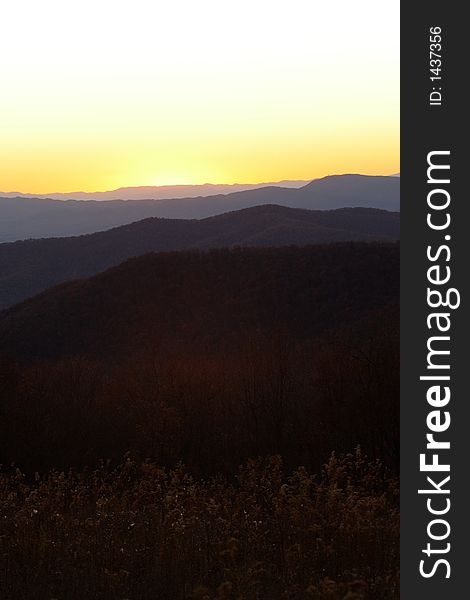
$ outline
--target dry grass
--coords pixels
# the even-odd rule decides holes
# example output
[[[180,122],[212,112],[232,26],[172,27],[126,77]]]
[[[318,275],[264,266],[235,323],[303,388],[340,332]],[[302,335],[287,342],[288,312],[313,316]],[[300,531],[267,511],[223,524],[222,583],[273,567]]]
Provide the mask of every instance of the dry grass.
[[[129,456],[117,469],[105,465],[94,471],[54,472],[30,482],[20,472],[0,475],[0,596],[5,600],[83,600],[87,599],[142,600],[224,599],[229,600],[385,600],[398,598],[399,517],[397,480],[386,476],[379,462],[367,462],[358,450],[356,454],[331,459],[320,476],[314,477],[301,468],[287,478],[280,457],[253,460],[240,468],[237,480],[195,481],[182,466],[168,472],[153,464],[133,461]]]

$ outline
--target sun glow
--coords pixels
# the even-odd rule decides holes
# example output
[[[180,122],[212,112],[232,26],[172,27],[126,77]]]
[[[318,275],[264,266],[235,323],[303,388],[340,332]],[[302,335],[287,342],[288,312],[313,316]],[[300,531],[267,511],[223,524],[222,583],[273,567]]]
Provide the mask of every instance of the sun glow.
[[[189,183],[222,183],[309,179],[332,173],[357,172],[383,175],[399,171],[399,0],[373,0],[318,2],[311,0],[239,0],[236,4],[212,0],[164,2],[160,0],[83,0],[79,3],[59,0],[18,0],[1,6],[0,68],[2,73],[2,93],[0,97],[0,190],[36,192],[105,190],[125,186]]]

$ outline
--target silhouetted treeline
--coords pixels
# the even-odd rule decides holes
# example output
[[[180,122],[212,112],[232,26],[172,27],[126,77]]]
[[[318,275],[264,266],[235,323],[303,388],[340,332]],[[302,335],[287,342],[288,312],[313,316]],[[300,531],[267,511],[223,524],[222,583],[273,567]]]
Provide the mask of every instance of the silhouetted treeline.
[[[174,356],[150,355],[111,366],[95,360],[78,358],[20,367],[9,361],[4,361],[1,368],[2,388],[0,426],[0,461],[5,464],[13,461],[30,471],[58,467],[93,465],[101,458],[119,459],[129,449],[142,458],[150,457],[161,465],[173,465],[182,460],[197,474],[229,473],[250,457],[274,453],[281,454],[290,468],[300,464],[316,469],[328,456],[331,450],[348,451],[360,444],[369,456],[380,458],[391,467],[396,468],[398,456],[398,351],[397,314],[390,309],[379,311],[351,329],[346,328],[315,340],[301,342],[280,331],[246,337],[244,351],[216,356]]]

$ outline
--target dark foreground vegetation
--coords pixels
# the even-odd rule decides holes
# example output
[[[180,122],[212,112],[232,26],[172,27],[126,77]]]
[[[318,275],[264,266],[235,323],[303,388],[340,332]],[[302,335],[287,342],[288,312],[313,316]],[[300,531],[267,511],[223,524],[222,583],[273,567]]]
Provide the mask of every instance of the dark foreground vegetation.
[[[278,457],[248,461],[231,484],[221,477],[206,482],[194,480],[181,466],[168,472],[150,463],[136,463],[129,458],[115,470],[105,466],[93,471],[52,473],[31,483],[19,474],[0,477],[0,553],[2,566],[0,588],[4,600],[64,599],[69,600],[95,599],[176,600],[194,599],[299,600],[385,600],[398,598],[398,491],[396,478],[386,476],[379,463],[367,463],[359,452],[340,459],[332,457],[320,477],[312,477],[303,467],[287,476]]]
[[[94,599],[115,600],[385,600],[398,598],[398,408],[399,386],[398,323],[398,246],[391,244],[348,244],[323,247],[264,249],[152,255],[131,261],[89,280],[63,285],[0,315],[0,464],[0,597],[10,600]]]

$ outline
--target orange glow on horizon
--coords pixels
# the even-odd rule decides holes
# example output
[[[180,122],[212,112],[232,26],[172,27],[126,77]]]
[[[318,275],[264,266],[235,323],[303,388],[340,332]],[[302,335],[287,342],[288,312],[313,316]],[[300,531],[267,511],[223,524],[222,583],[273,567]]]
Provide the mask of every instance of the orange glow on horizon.
[[[226,5],[218,0],[181,0],[177,3],[157,3],[153,1],[85,0],[73,6],[60,0],[22,0],[2,8],[3,31],[0,40],[0,63],[3,91],[0,100],[0,191],[48,194],[54,192],[101,191],[134,186],[218,183],[263,183],[288,179],[309,180],[330,174],[353,173],[379,175],[399,173],[399,0],[316,3],[309,0],[294,0],[288,5],[277,0],[241,0],[235,5]]]

